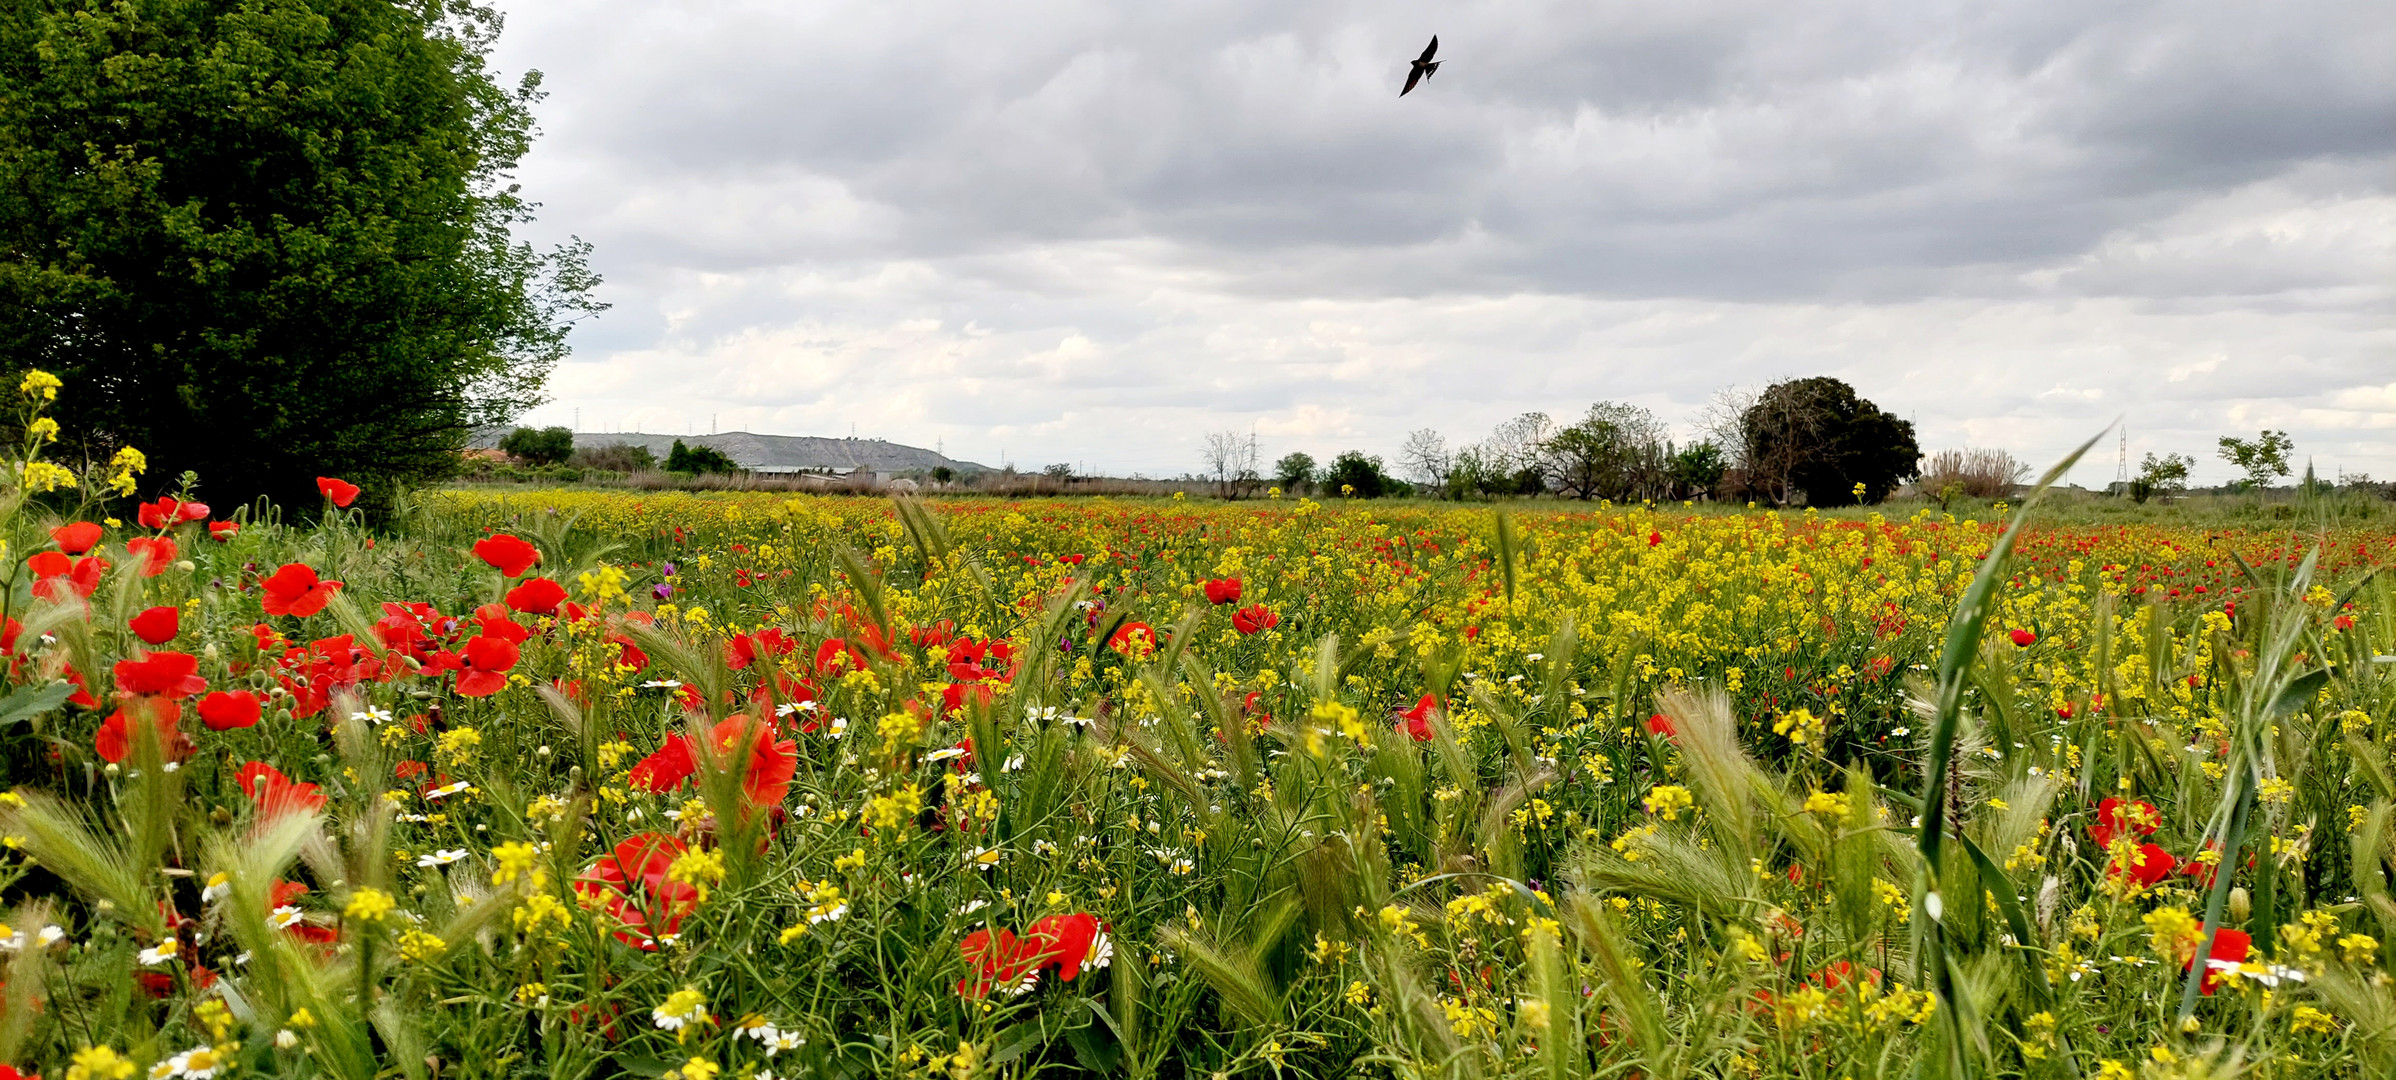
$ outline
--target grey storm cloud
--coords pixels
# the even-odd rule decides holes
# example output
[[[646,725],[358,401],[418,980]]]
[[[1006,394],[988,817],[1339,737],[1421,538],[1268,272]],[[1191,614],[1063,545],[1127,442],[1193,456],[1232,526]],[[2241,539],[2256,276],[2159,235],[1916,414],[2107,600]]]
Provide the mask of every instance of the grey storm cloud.
[[[1926,445],[1989,444],[2047,457],[2125,416],[2134,448],[2204,453],[2216,434],[2282,426],[2342,468],[2396,472],[2396,340],[2388,318],[2396,265],[2396,23],[2370,3],[1529,3],[653,3],[552,1],[511,11],[498,62],[545,72],[544,135],[520,177],[543,207],[539,238],[590,238],[615,309],[579,332],[539,419],[672,430],[706,422],[796,433],[866,432],[982,457],[1180,473],[1205,430],[1254,430],[1278,448],[1388,452],[1415,426],[1469,439],[1516,411],[1575,412],[1601,397],[1647,404],[1686,428],[1717,387],[1827,372],[1921,422]],[[1397,100],[1407,61],[1436,32],[1445,66],[1421,90]]]

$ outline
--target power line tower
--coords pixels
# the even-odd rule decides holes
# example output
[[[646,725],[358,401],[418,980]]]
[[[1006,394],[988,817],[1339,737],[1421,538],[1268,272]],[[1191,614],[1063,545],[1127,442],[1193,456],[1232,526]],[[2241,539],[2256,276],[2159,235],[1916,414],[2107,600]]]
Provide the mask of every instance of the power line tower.
[[[2130,477],[2127,462],[2127,439],[2126,425],[2122,429],[2120,435],[2116,482],[2126,490]]]

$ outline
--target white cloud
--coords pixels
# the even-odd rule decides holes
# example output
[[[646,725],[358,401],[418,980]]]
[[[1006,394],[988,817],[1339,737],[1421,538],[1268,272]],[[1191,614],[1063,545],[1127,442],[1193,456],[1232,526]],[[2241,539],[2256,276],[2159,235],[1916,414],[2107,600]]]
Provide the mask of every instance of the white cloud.
[[[2219,434],[2285,426],[2325,466],[2396,474],[2385,379],[2396,340],[2386,313],[2396,291],[2394,23],[2341,1],[1963,5],[1563,2],[1278,4],[1255,0],[1118,5],[1058,0],[1009,5],[557,2],[513,11],[501,62],[546,70],[545,137],[522,172],[547,237],[588,236],[615,309],[581,331],[538,420],[606,425],[880,435],[982,458],[1172,473],[1194,468],[1203,431],[1255,429],[1269,450],[1392,452],[1407,430],[1428,425],[1465,440],[1528,408],[1569,415],[1602,397],[1651,406],[1685,430],[1717,388],[1832,373],[1922,427],[1924,446],[1995,445],[2046,461],[2120,416],[2136,452],[2178,450],[2204,459]],[[1396,81],[1428,32],[1442,35],[1442,74],[1401,102]]]

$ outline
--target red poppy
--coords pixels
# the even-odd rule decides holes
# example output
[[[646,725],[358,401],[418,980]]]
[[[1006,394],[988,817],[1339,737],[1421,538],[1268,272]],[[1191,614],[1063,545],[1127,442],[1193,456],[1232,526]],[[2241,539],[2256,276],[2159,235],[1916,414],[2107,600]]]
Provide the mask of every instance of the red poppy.
[[[114,674],[119,692],[138,695],[162,695],[172,699],[179,699],[206,690],[206,680],[196,675],[197,657],[184,653],[160,651],[148,653],[143,659],[118,661],[114,666]]]
[[[1677,729],[1671,720],[1661,713],[1650,715],[1645,724],[1645,729],[1650,734],[1671,738],[1677,736]]]
[[[1111,955],[1111,946],[1105,935],[1106,926],[1097,916],[1088,913],[1048,915],[1031,924],[1026,939],[1039,958],[1035,968],[1057,967],[1061,981],[1073,981],[1079,973],[1106,965]]]
[[[143,577],[156,577],[172,565],[178,554],[178,546],[173,539],[166,537],[136,537],[125,542],[128,553],[143,557],[141,573]]]
[[[458,676],[457,693],[469,697],[485,697],[495,694],[506,685],[506,673],[520,660],[520,650],[516,643],[501,636],[493,636],[487,632],[469,641],[463,651],[464,667]]]
[[[78,521],[51,529],[50,535],[65,555],[82,555],[99,543],[103,537],[102,527],[95,523]]]
[[[2214,991],[2218,972],[2224,970],[2236,970],[2247,961],[2251,946],[2251,936],[2245,931],[2221,926],[2215,932],[2212,948],[2209,950],[2206,973],[2200,984],[2200,992],[2210,996]]]
[[[2016,628],[2011,630],[2009,635],[2012,642],[2018,647],[2028,647],[2036,642],[2037,636],[2033,631],[2023,628]]]
[[[1105,923],[1090,913],[1050,915],[1034,922],[1022,938],[1005,929],[979,929],[960,940],[959,949],[973,975],[956,984],[959,994],[976,998],[985,996],[995,987],[1019,994],[1032,989],[1042,971],[1053,968],[1060,980],[1069,982],[1088,971],[1107,966],[1112,953]]]
[[[1651,531],[1647,538],[1648,545],[1652,547],[1660,545],[1663,539],[1658,531]]]
[[[1121,625],[1109,639],[1108,647],[1119,653],[1132,656],[1135,650],[1143,654],[1154,651],[1158,642],[1153,627],[1144,622],[1130,621]]]
[[[1808,980],[1830,991],[1837,992],[1858,981],[1859,970],[1850,961],[1840,960],[1824,966],[1811,975]],[[1878,985],[1882,979],[1882,972],[1876,968],[1862,968],[1860,972],[1860,983]]]
[[[141,641],[153,646],[166,644],[179,634],[179,609],[172,606],[158,606],[147,609],[128,620],[128,627]]]
[[[687,737],[677,734],[668,736],[663,746],[634,765],[629,774],[629,782],[633,787],[659,794],[674,791],[696,773],[696,766]]]
[[[2101,848],[2110,848],[2115,838],[2133,833],[2140,838],[2151,836],[2159,827],[2160,815],[2154,806],[2143,801],[2128,802],[2116,797],[2106,797],[2098,805],[2098,821],[2089,827],[2090,838]]]
[[[112,764],[122,763],[132,748],[132,718],[128,716],[128,709],[137,715],[147,714],[158,729],[162,752],[169,758],[179,757],[184,747],[184,741],[176,725],[180,717],[180,706],[171,700],[139,697],[129,700],[105,719],[95,735],[93,748],[99,757]]]
[[[1402,730],[1416,742],[1427,742],[1433,740],[1435,734],[1429,718],[1431,713],[1440,707],[1436,695],[1425,693],[1413,708],[1400,713]]]
[[[254,694],[247,690],[211,692],[197,703],[197,710],[205,726],[214,732],[251,727],[258,723],[262,714],[262,704]]]
[[[1013,656],[1013,647],[1004,641],[978,642],[961,638],[949,648],[947,669],[951,678],[959,682],[979,682],[988,680],[1011,681],[1012,673],[1009,666]]]
[[[735,635],[724,645],[727,665],[735,670],[743,670],[760,657],[777,657],[789,655],[796,650],[798,643],[776,626],[750,634]]]
[[[1233,626],[1241,635],[1251,635],[1272,628],[1278,624],[1278,616],[1261,603],[1235,612],[1233,618]]]
[[[261,819],[271,819],[292,811],[316,811],[327,803],[317,784],[293,781],[272,766],[260,761],[249,761],[236,770],[235,779],[243,794],[256,802]]]
[[[573,890],[592,904],[601,905],[622,927],[612,933],[625,943],[650,952],[657,947],[656,938],[677,933],[684,916],[696,906],[697,892],[693,885],[667,879],[667,871],[687,847],[678,837],[648,831],[626,838],[574,879]]]
[[[1235,603],[1242,597],[1242,580],[1237,578],[1210,580],[1204,583],[1204,592],[1211,604],[1220,605]]]
[[[540,560],[540,552],[534,545],[512,534],[496,533],[475,543],[472,548],[473,554],[508,578],[521,576]]]
[[[170,496],[162,496],[152,502],[138,505],[137,519],[145,529],[156,530],[167,529],[186,522],[206,519],[210,508],[204,503],[180,501]]]
[[[102,556],[92,555],[72,559],[59,552],[41,552],[27,558],[27,566],[36,578],[31,589],[36,597],[60,603],[66,598],[66,590],[78,597],[87,598],[96,590],[110,564]]]
[[[568,596],[560,584],[546,577],[533,577],[507,592],[505,598],[509,608],[530,614],[554,615]]]
[[[819,675],[827,677],[837,677],[853,670],[864,670],[867,666],[867,659],[864,653],[853,644],[841,638],[832,638],[823,642],[817,650],[814,659],[814,666]]]
[[[1035,954],[1009,930],[1001,929],[994,933],[986,927],[966,935],[959,943],[960,953],[975,975],[958,981],[957,990],[960,995],[976,998],[985,997],[993,987],[1005,987],[1018,994],[1029,989]]]
[[[321,494],[339,508],[348,508],[360,492],[360,487],[339,479],[319,476],[316,482]]]
[[[60,676],[75,687],[76,691],[67,699],[70,704],[89,709],[97,709],[101,703],[89,692],[89,685],[80,671],[70,663],[62,667]]]
[[[27,569],[38,579],[68,576],[73,570],[76,560],[61,552],[40,552],[26,558]]]
[[[300,617],[312,616],[323,609],[331,597],[344,584],[338,581],[320,580],[314,568],[302,563],[291,563],[281,566],[274,575],[261,580],[263,611],[269,615],[287,614]]]
[[[989,685],[978,683],[951,683],[942,691],[943,714],[961,712],[970,704],[987,706],[995,700],[995,694]]]
[[[749,803],[761,807],[778,806],[786,796],[795,776],[796,760],[795,743],[775,739],[771,725],[739,713],[716,724],[710,732],[720,754],[737,753],[745,729],[748,733],[749,744],[742,774],[743,793]]]
[[[213,521],[208,524],[209,539],[219,542],[227,542],[236,536],[240,530],[240,523],[228,520],[226,521]]]
[[[2108,868],[2108,876],[2133,878],[2141,887],[2151,888],[2168,876],[2178,864],[2177,858],[2155,844],[2147,843],[2125,857],[2115,859]]]
[[[947,644],[955,636],[956,626],[952,620],[943,619],[937,621],[929,626],[916,628],[910,631],[910,638],[918,647],[933,648]]]

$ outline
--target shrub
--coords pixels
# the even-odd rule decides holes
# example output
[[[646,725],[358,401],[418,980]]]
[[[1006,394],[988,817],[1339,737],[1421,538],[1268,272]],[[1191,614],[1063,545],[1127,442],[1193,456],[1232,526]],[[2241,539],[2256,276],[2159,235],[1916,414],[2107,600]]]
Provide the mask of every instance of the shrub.
[[[1959,496],[1977,499],[2009,498],[2029,475],[2030,467],[2003,449],[1944,449],[1925,458],[1918,485],[1922,492],[1942,503]]]
[[[653,470],[659,466],[654,455],[647,447],[630,444],[617,443],[575,450],[570,460],[575,466],[587,469],[600,469],[620,473],[629,473]]]

